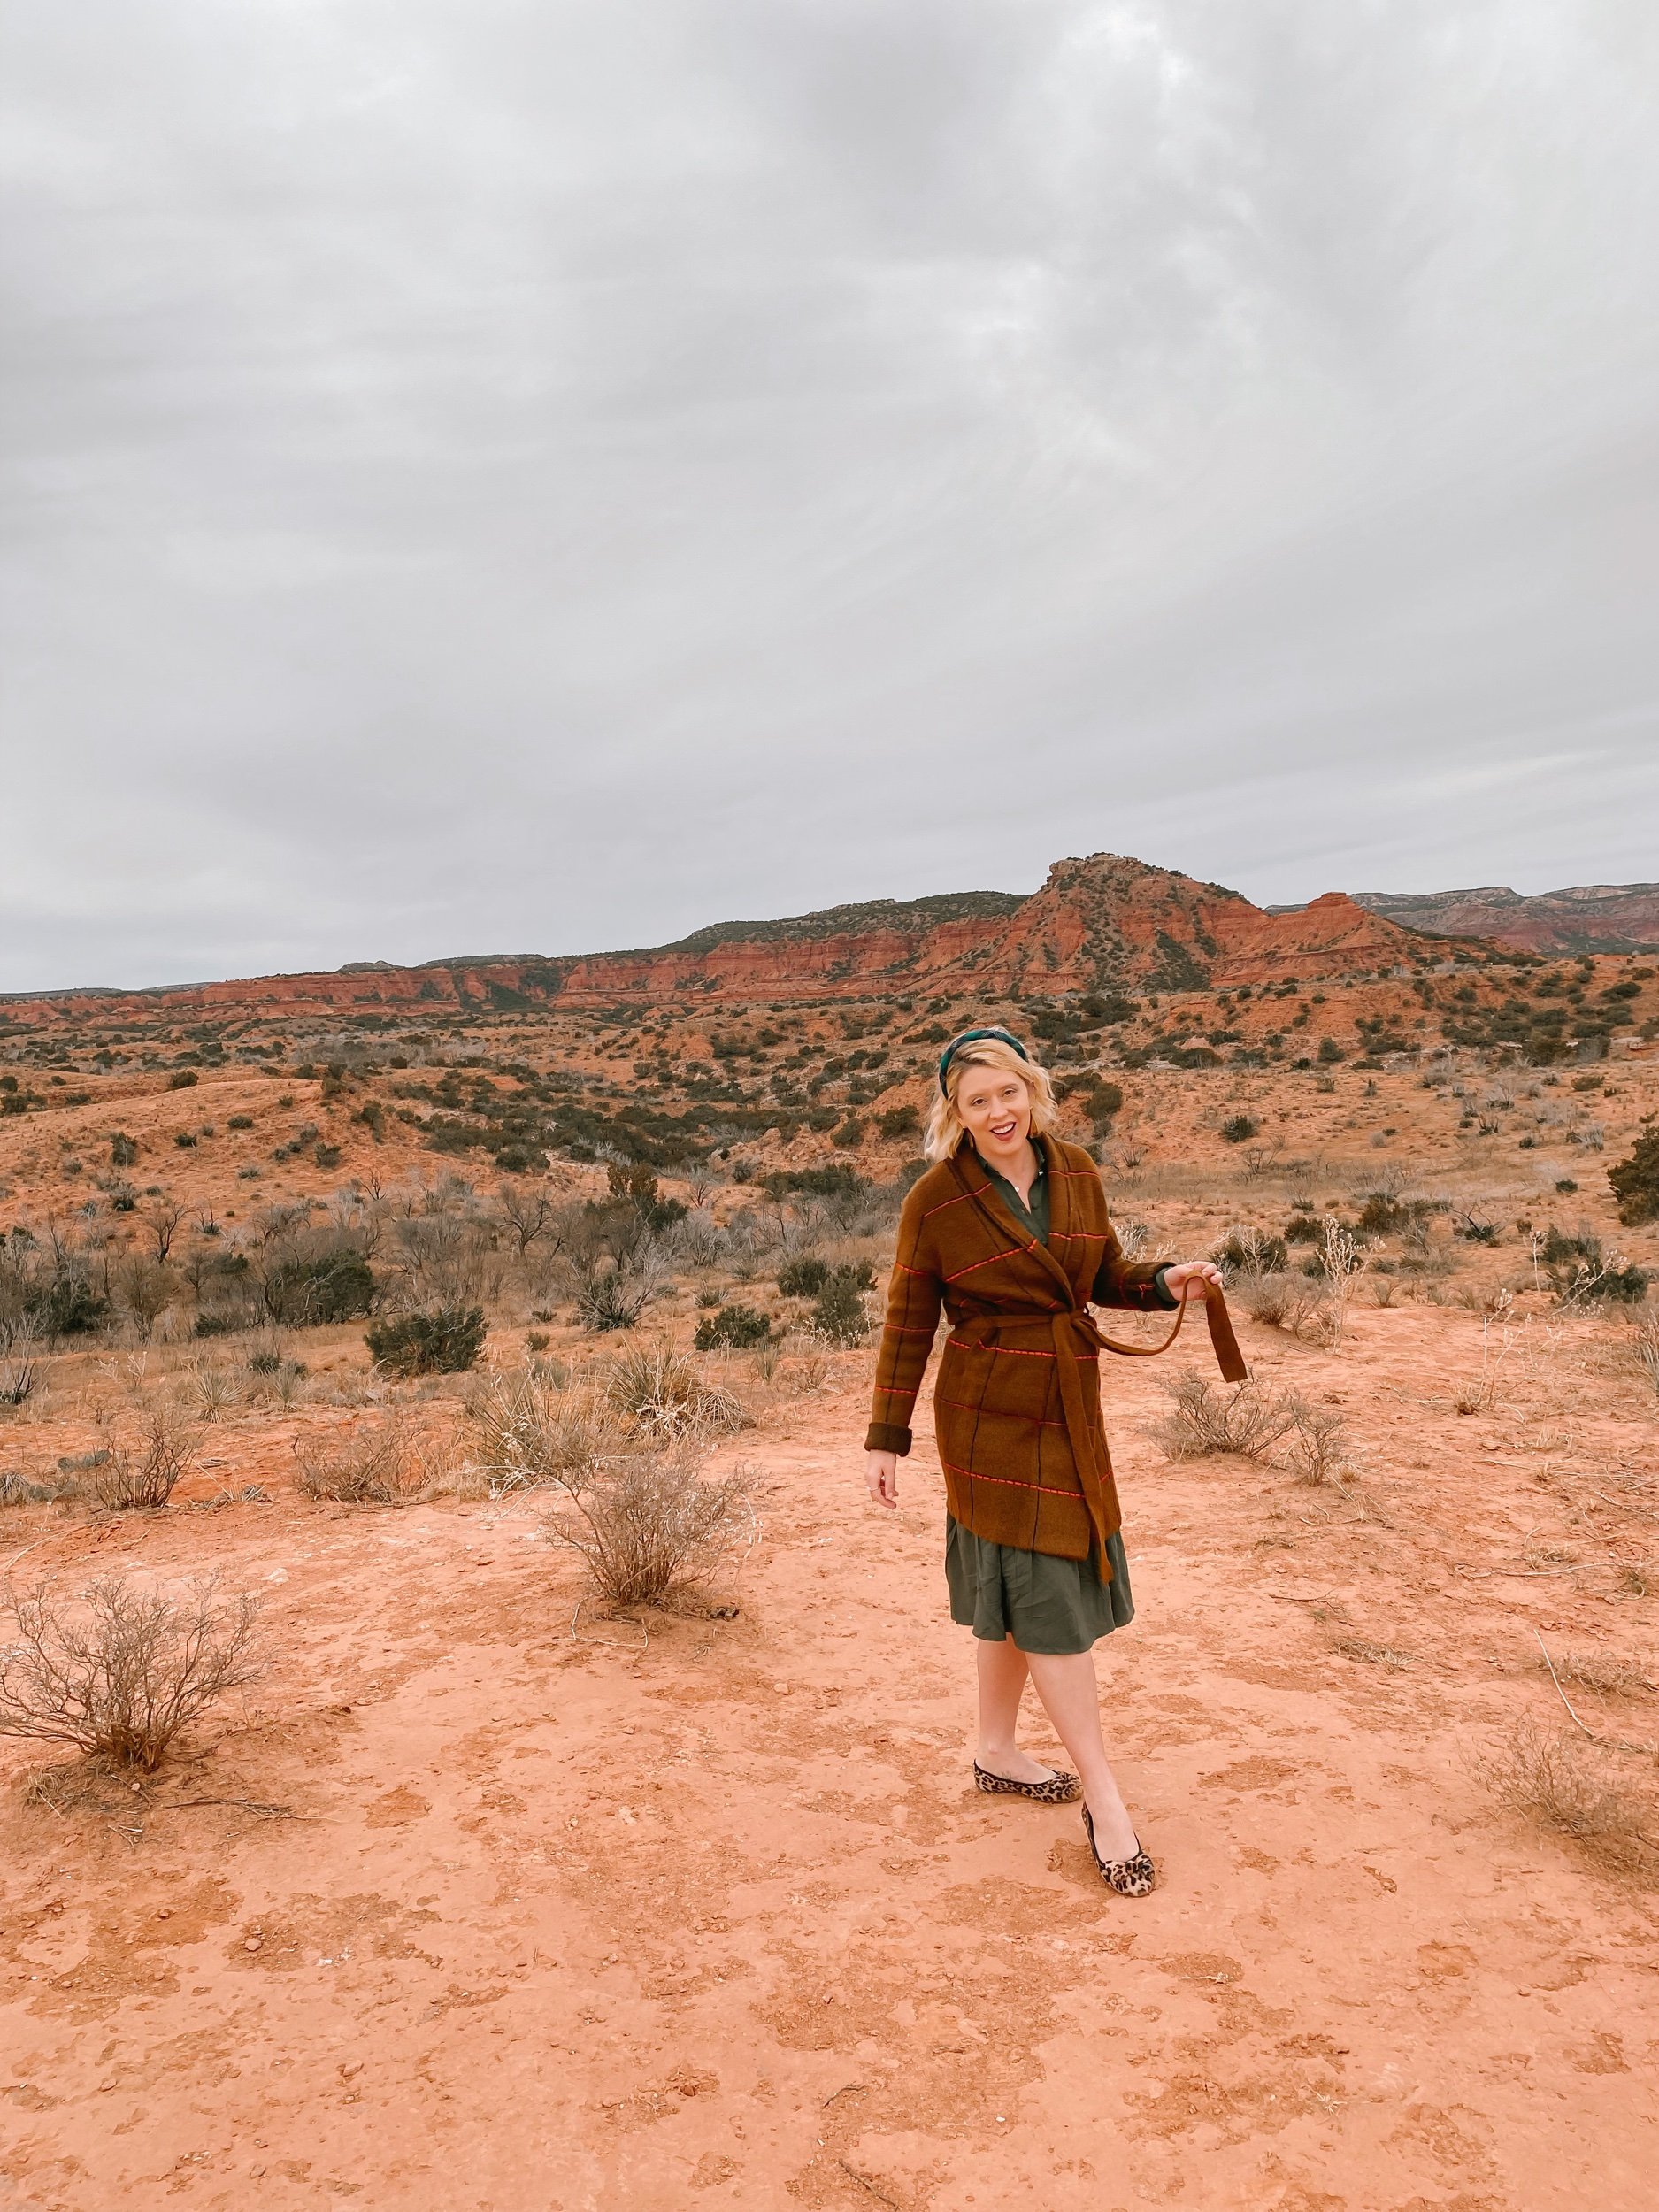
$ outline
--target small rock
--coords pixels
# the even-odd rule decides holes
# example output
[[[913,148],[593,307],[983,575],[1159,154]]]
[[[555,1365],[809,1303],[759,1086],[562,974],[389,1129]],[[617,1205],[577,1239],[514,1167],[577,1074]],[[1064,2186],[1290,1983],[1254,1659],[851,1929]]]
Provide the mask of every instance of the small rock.
[[[263,1939],[259,1938],[250,1938],[244,1942],[244,1950],[249,1954],[257,1954],[263,1948]]]

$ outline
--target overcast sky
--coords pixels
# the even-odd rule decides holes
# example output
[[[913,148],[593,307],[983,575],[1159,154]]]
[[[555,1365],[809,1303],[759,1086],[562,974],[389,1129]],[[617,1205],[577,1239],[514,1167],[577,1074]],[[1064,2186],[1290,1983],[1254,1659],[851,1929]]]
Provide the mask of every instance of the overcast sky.
[[[1633,0],[6,0],[0,25],[4,293],[0,987],[170,980],[385,958],[637,946],[718,919],[962,887],[1033,888],[1059,855],[1122,850],[1271,899],[1509,881],[1522,889],[1658,877],[1659,10]]]

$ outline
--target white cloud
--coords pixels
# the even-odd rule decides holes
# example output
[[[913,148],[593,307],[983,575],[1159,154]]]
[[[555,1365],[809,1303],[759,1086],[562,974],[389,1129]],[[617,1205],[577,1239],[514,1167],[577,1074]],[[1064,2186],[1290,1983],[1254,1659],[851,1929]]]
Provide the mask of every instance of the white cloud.
[[[552,0],[265,0],[216,11],[173,0],[14,9],[0,92],[10,331],[0,725],[15,813],[0,984],[142,980],[385,956],[649,942],[718,917],[968,885],[1030,886],[1056,854],[1111,845],[1279,900],[1324,889],[1651,877],[1656,649],[1652,618],[1657,19],[1633,0],[1462,0],[1335,12],[1312,0],[1100,6],[1051,0],[651,0],[610,11]]]

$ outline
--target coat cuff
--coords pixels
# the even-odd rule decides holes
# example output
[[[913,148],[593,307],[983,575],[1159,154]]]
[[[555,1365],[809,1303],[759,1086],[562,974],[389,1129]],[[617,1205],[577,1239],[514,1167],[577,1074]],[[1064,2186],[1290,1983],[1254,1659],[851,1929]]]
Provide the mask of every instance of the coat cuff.
[[[1151,1287],[1163,1308],[1167,1310],[1173,1310],[1182,1301],[1170,1290],[1165,1279],[1170,1268],[1175,1263],[1168,1263],[1160,1265],[1152,1279]]]
[[[1174,1308],[1179,1300],[1164,1292],[1161,1279],[1164,1270],[1176,1263],[1135,1263],[1124,1264],[1110,1272],[1116,1279],[1111,1280],[1105,1267],[1097,1275],[1090,1302],[1120,1310],[1150,1311]]]
[[[909,1427],[872,1421],[867,1432],[865,1450],[891,1452],[899,1456],[906,1456],[911,1448],[912,1432]]]

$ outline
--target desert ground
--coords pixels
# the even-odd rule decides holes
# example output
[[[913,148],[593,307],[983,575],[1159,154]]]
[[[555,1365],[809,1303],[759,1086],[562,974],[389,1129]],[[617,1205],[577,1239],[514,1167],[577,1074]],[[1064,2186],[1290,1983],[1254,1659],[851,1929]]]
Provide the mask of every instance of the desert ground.
[[[595,1131],[626,1097],[686,1112],[708,1065],[686,1020],[514,1016],[356,1040],[264,1020],[240,1058],[182,1029],[17,1025],[5,1044],[24,1108],[0,1119],[9,1345],[0,1359],[0,1557],[13,1593],[74,1610],[99,1577],[175,1598],[215,1574],[214,1605],[258,1599],[250,1672],[181,1730],[152,1770],[29,1736],[0,1737],[4,2029],[0,2203],[35,2212],[180,2205],[301,2212],[354,2198],[383,2212],[640,2212],[692,2206],[1308,2212],[1509,2212],[1648,2205],[1659,2158],[1659,1434],[1653,1225],[1622,1225],[1606,1176],[1659,1107],[1659,1058],[1641,1040],[1538,1066],[1477,1045],[1367,1053],[1363,1033],[1305,1066],[1079,1059],[1068,1133],[1094,1144],[1125,1233],[1146,1254],[1223,1253],[1252,1386],[1229,1408],[1198,1331],[1163,1361],[1110,1361],[1104,1385],[1139,1613],[1098,1653],[1107,1738],[1162,1886],[1130,1902],[1094,1878],[1076,1811],[980,1798],[972,1788],[972,1641],[946,1615],[941,1487],[925,1391],[895,1517],[867,1503],[860,1454],[881,1285],[929,1061],[883,1008],[757,1017],[728,1053],[809,1073],[838,1038],[889,1036],[879,1070],[838,1068],[836,1128],[777,1129],[717,1099],[690,1157],[642,1170]],[[572,1502],[602,1467],[664,1468],[732,1509],[661,1603],[607,1601]],[[402,1377],[370,1358],[372,1328],[434,1306],[487,1324],[472,1365]],[[161,1438],[177,1463],[164,1503],[135,1508],[111,1485]],[[334,1318],[305,1302],[344,1253],[369,1271],[365,1310]],[[504,1101],[586,1101],[560,1144]]]

